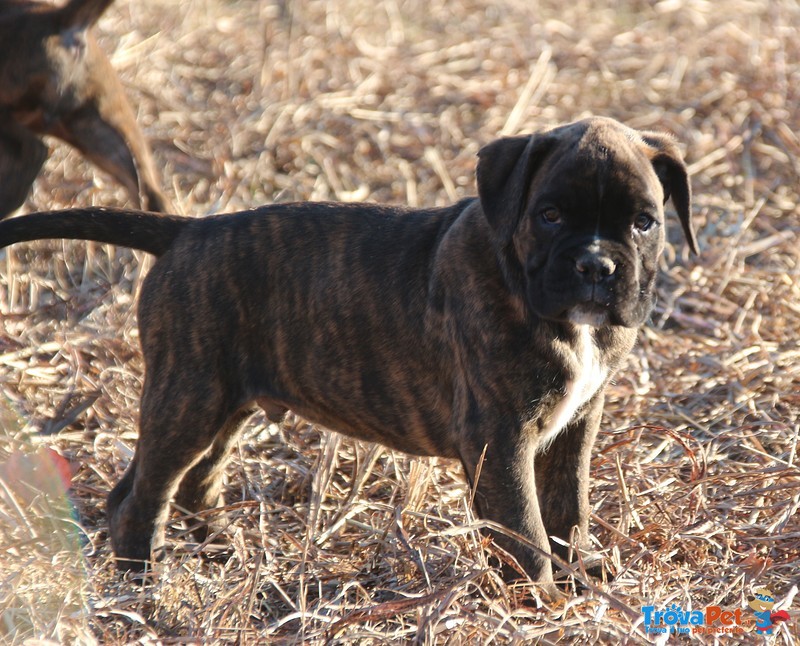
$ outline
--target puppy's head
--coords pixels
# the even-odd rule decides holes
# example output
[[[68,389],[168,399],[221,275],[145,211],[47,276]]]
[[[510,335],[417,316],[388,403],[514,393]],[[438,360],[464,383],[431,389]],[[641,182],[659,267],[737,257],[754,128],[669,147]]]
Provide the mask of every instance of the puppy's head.
[[[592,118],[531,136],[504,138],[485,146],[480,152],[477,177],[481,207],[491,228],[498,251],[516,264],[523,281],[528,305],[537,316],[551,320],[598,326],[609,324],[635,328],[645,321],[653,306],[657,261],[665,243],[664,203],[671,197],[692,252],[698,249],[691,216],[690,191],[686,167],[673,140],[664,134],[634,131],[611,119]]]

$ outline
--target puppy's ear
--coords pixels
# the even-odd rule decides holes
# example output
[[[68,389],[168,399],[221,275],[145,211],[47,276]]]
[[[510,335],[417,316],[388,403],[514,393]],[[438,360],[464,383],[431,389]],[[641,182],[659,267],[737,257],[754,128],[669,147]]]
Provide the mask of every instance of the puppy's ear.
[[[691,213],[691,190],[686,166],[675,142],[669,135],[648,132],[642,134],[643,141],[654,150],[651,162],[664,190],[665,203],[670,196],[680,220],[685,236],[690,248],[694,254],[699,254],[699,249]]]
[[[477,178],[478,192],[483,212],[498,239],[504,247],[510,243],[526,204],[532,178],[541,161],[553,145],[554,137],[548,133],[536,135],[501,138],[483,147],[478,153]]]

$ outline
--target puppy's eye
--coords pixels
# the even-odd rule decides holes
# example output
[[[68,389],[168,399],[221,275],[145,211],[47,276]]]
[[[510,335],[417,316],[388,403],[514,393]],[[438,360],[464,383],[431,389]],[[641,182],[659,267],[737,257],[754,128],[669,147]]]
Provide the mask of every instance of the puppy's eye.
[[[540,216],[545,223],[550,224],[559,224],[562,218],[560,212],[557,208],[553,207],[546,207],[540,211]]]
[[[641,232],[645,232],[649,230],[655,223],[655,219],[650,215],[646,213],[640,213],[635,217],[634,222],[634,226],[637,230]]]

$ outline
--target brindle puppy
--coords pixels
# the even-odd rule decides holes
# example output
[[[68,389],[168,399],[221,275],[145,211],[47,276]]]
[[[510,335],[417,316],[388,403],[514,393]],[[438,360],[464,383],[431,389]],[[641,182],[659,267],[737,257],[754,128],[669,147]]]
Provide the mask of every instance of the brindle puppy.
[[[444,208],[412,210],[389,206],[316,203],[278,204],[236,214],[196,219],[97,208],[30,215],[0,224],[0,246],[41,238],[83,238],[142,249],[159,257],[143,285],[138,313],[146,375],[141,402],[140,433],[135,458],[107,501],[112,544],[122,568],[140,568],[162,542],[170,499],[195,512],[219,504],[222,471],[240,429],[258,404],[274,417],[288,409],[334,430],[410,453],[459,459],[475,492],[478,513],[526,536],[542,554],[500,533],[496,537],[535,581],[552,583],[551,563],[542,553],[566,551],[548,537],[568,540],[574,527],[583,540],[588,534],[590,457],[601,416],[604,389],[635,342],[636,331],[652,310],[658,258],[665,244],[664,202],[671,195],[690,247],[696,250],[686,169],[675,143],[665,135],[634,131],[610,119],[592,118],[539,134],[498,140],[481,149],[477,172],[478,196]],[[479,479],[475,471],[485,451]]]

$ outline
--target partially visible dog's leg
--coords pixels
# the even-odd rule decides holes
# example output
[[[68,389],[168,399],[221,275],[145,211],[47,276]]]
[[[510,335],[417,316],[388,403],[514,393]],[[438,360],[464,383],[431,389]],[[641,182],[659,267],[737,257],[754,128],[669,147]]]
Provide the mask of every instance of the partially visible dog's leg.
[[[182,508],[193,513],[218,507],[221,503],[221,493],[224,470],[237,439],[242,428],[256,410],[246,407],[232,416],[217,435],[210,449],[186,474],[181,481],[174,502]],[[199,526],[192,531],[195,536],[201,542],[220,524],[212,520]]]
[[[592,450],[602,414],[602,393],[589,406],[589,411],[581,418],[574,421],[556,437],[547,450],[536,455],[535,464],[537,488],[543,520],[548,536],[555,536],[568,543],[573,526],[578,529],[578,543],[585,545],[588,541],[588,522],[590,513],[589,494],[589,481]],[[568,561],[570,547],[551,542],[552,551]]]
[[[21,206],[47,157],[47,148],[38,137],[24,127],[18,125],[12,120],[7,120],[0,115],[0,219],[5,217]]]
[[[171,497],[177,492],[181,479],[212,450],[221,432],[231,434],[228,422],[235,411],[226,405],[221,386],[199,368],[190,368],[184,364],[180,365],[199,385],[188,384],[184,389],[180,376],[172,373],[163,366],[148,365],[148,374],[159,377],[146,376],[141,402],[140,433],[134,458],[127,472],[108,497],[108,512],[111,541],[121,569],[142,570],[153,551],[161,546]],[[181,400],[174,397],[175,388],[185,396]]]
[[[111,525],[115,524],[113,520],[117,515],[117,512],[122,504],[128,497],[132,490],[136,475],[138,460],[138,454],[135,454],[128,466],[123,476],[107,496],[106,504],[107,510],[107,516]],[[149,558],[149,554],[144,558]],[[141,569],[141,565],[136,569]]]
[[[474,434],[473,438],[486,437],[503,438],[488,444],[479,474],[477,470],[484,448],[478,445],[480,441],[472,442],[470,448],[462,446],[462,462],[469,482],[475,489],[475,504],[478,514],[482,517],[496,522],[523,535],[544,553],[550,553],[549,542],[541,516],[534,475],[534,440],[508,436],[519,434],[500,431],[495,434]],[[533,580],[541,583],[548,593],[554,593],[551,562],[546,557],[524,546],[518,541],[499,532],[491,532],[498,545],[514,556],[525,571]]]

